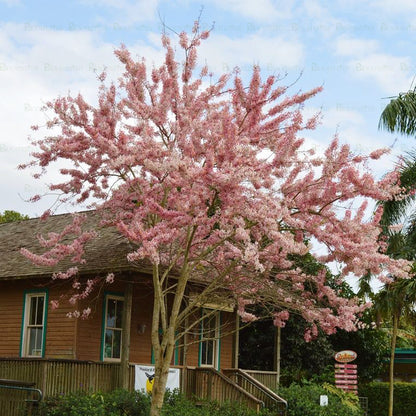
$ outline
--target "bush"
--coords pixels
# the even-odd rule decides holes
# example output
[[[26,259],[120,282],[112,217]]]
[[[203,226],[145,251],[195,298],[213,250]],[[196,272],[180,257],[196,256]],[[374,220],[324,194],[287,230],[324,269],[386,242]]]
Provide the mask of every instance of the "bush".
[[[117,390],[110,393],[98,393],[88,394],[84,392],[73,393],[63,396],[64,395],[47,398],[40,404],[37,414],[39,416],[148,416],[150,407],[150,399],[147,395],[137,392],[129,392],[125,390]]]
[[[363,413],[358,404],[358,398],[352,394],[348,394],[332,386],[327,386],[325,388],[319,384],[309,383],[305,385],[293,384],[289,387],[279,389],[279,394],[287,400],[288,404],[288,416],[361,416]],[[320,407],[320,395],[328,395],[328,406]]]
[[[389,384],[385,382],[373,382],[360,386],[359,390],[360,396],[368,397],[369,414],[372,416],[384,416],[388,413],[389,390]],[[395,382],[394,387],[393,414],[397,415],[416,416],[416,383]]]
[[[131,392],[124,390],[117,390],[110,393],[99,393],[87,394],[83,392],[70,394],[63,396],[54,397],[45,399],[40,405],[36,416],[145,416],[149,415],[150,409],[150,397],[144,393],[138,392]],[[229,403],[219,404],[215,402],[205,401],[197,405],[177,392],[167,392],[162,412],[162,416],[271,416],[271,413],[265,409],[259,415],[253,410],[248,409],[246,406],[236,403]]]

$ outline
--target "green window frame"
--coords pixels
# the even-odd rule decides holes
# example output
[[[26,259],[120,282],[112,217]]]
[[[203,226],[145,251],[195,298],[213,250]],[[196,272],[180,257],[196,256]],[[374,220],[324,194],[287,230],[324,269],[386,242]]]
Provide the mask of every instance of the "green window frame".
[[[24,291],[21,335],[20,352],[20,357],[39,358],[43,358],[45,354],[46,332],[47,326],[48,294],[47,290]]]
[[[221,315],[220,311],[214,311],[207,309],[202,309],[201,317],[199,351],[198,365],[201,367],[213,367],[218,370],[220,369],[220,363],[221,343],[220,339],[221,333],[220,329],[221,323]]]
[[[122,330],[123,326],[122,319],[124,303],[124,296],[121,294],[105,294],[103,309],[102,329],[101,352],[101,361],[120,361],[121,357],[122,339]]]

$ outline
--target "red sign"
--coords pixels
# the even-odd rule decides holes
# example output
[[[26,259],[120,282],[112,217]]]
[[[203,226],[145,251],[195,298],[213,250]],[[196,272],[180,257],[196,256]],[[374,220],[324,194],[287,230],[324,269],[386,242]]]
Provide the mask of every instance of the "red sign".
[[[337,352],[335,355],[335,359],[337,362],[344,363],[348,363],[354,361],[357,357],[357,353],[351,350],[345,350],[343,351]]]
[[[335,366],[335,385],[342,390],[357,393],[357,383],[358,385],[357,376],[357,364],[341,364],[337,363]]]

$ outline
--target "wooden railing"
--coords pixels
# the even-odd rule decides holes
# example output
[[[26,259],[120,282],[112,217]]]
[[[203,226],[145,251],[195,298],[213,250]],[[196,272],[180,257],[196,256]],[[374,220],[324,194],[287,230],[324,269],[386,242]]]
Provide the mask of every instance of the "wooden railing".
[[[226,402],[238,402],[258,411],[264,406],[263,402],[236,384],[223,374],[211,368],[190,368],[188,367],[184,369],[184,391],[187,396],[198,401],[209,400],[213,400],[221,403]]]
[[[243,369],[244,372],[250,375],[267,387],[272,390],[277,391],[278,387],[278,373],[275,371],[267,371],[253,370],[249,370]]]
[[[34,383],[7,379],[0,379],[0,396],[2,399],[0,402],[0,415],[17,416],[24,414],[28,416],[32,415],[36,407],[42,398],[42,392],[38,389],[34,388]]]
[[[86,361],[63,360],[49,359],[0,358],[0,379],[16,380],[33,384],[34,387],[42,392],[44,397],[81,391],[92,392],[100,391],[105,392],[111,391],[119,387],[120,367],[119,363],[106,363]],[[238,402],[258,411],[267,401],[267,395],[259,396],[253,395],[253,388],[236,379],[233,381],[225,375],[211,368],[191,368],[187,367],[181,369],[181,390],[189,398],[195,398],[199,401],[208,400],[214,400],[220,402],[233,401]],[[0,415],[15,416],[9,411],[4,414],[2,406],[9,398],[4,388],[0,393]],[[135,368],[131,363],[129,371],[129,389],[133,391],[135,380]]]
[[[85,361],[30,359],[0,359],[0,378],[25,381],[35,383],[36,388],[40,389],[43,393],[44,397],[79,391],[111,391],[119,387],[119,376],[120,366],[116,363],[101,363]],[[130,366],[129,383],[131,389],[134,389],[134,366]]]
[[[263,402],[266,408],[276,411],[280,415],[285,415],[287,410],[287,402],[273,391],[246,372],[239,369],[224,369],[223,373],[239,386],[252,395]]]

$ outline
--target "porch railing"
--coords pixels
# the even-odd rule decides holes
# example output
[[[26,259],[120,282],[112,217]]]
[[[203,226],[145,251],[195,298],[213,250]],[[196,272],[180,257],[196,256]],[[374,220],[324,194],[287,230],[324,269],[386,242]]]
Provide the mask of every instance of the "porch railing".
[[[0,379],[17,380],[29,383],[36,389],[42,391],[44,397],[80,391],[92,392],[97,391],[105,392],[114,390],[120,386],[120,367],[118,363],[105,363],[85,361],[46,359],[0,358]],[[248,384],[236,383],[223,374],[211,368],[194,368],[186,367],[181,369],[181,390],[187,397],[199,400],[215,400],[219,402],[234,401],[244,404],[251,408],[258,410],[268,401],[266,395],[256,397],[253,393],[253,389],[246,391]],[[4,404],[9,398],[4,389],[0,389],[0,414],[14,415],[9,411],[4,414]],[[129,389],[133,391],[135,382],[135,369],[132,363],[129,370]],[[256,384],[255,378],[252,384]]]
[[[17,380],[0,379],[0,399],[0,414],[9,416],[22,415],[23,413],[28,416],[31,416],[35,406],[42,400],[42,392],[38,389],[34,388],[34,383]]]
[[[188,398],[192,398],[198,401],[209,400],[214,400],[222,403],[228,401],[233,401],[241,403],[257,411],[264,407],[264,403],[259,399],[239,386],[223,374],[211,368],[203,368],[199,367],[193,368],[188,367],[184,369],[184,391]]]
[[[275,371],[270,371],[252,370],[242,369],[242,371],[243,371],[251,376],[270,389],[276,391],[278,390],[278,373]]]
[[[105,392],[115,390],[119,385],[119,376],[120,368],[119,364],[82,361],[37,359],[0,359],[0,378],[5,379],[20,380],[34,383],[35,386],[42,391],[44,396],[52,396],[60,394],[81,391],[101,391]],[[134,389],[134,366],[130,366],[129,383],[131,389]]]
[[[287,402],[273,391],[243,370],[237,369],[224,369],[223,373],[239,386],[264,403],[265,407],[277,412],[280,415],[285,415],[287,410]]]

